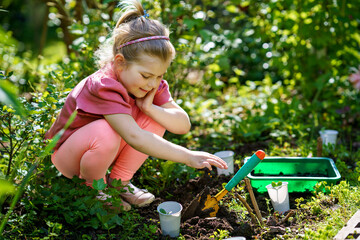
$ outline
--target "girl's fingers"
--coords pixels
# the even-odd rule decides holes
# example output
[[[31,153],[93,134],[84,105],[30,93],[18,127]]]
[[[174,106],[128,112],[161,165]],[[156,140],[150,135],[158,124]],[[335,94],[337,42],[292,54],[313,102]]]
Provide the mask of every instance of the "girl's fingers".
[[[212,169],[211,164],[207,162],[203,162],[203,165],[206,165],[203,167],[207,167],[211,172]]]
[[[227,168],[227,167],[226,163],[222,160],[214,159],[208,159],[207,162],[212,165],[222,169]]]
[[[221,158],[214,155],[212,155],[213,158],[211,159],[214,161],[221,166],[216,166],[223,169],[227,169],[228,167],[226,162],[222,159]]]
[[[150,92],[151,97],[154,98],[155,95],[157,91],[158,90],[154,88],[154,90],[153,88]]]
[[[193,160],[195,160],[194,164],[189,165],[192,166],[196,168],[202,168],[206,167],[207,168],[211,171],[213,166],[217,167],[221,169],[227,169],[228,167],[225,161],[218,157],[212,154],[205,152],[197,152],[196,154],[198,158],[197,160],[195,159]]]

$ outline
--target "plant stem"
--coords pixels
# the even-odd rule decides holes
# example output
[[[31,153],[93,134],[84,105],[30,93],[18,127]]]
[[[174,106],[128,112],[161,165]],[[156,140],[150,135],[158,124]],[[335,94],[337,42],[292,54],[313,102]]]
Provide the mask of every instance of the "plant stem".
[[[38,165],[38,162],[37,162],[32,165],[27,174],[21,183],[21,184],[14,197],[11,203],[10,208],[7,212],[1,223],[0,228],[0,234],[1,236],[6,225],[7,221],[9,217],[13,211],[15,207],[15,206],[19,199],[22,193],[24,188],[30,177],[32,173]]]
[[[245,178],[245,183],[247,188],[250,195],[251,200],[257,217],[260,224],[261,225],[263,225],[262,216],[259,209],[257,202],[252,189],[250,181],[248,178]]]
[[[235,193],[235,195],[242,203],[246,208],[248,211],[253,223],[256,224],[257,222],[256,218],[253,212],[253,211],[244,198],[243,198],[237,193]]]
[[[9,158],[8,167],[7,169],[6,178],[8,177],[10,173],[11,165],[14,153],[14,151],[13,140],[11,136],[12,136],[11,122],[12,116],[8,119],[9,138],[9,144],[10,142],[9,151]]]

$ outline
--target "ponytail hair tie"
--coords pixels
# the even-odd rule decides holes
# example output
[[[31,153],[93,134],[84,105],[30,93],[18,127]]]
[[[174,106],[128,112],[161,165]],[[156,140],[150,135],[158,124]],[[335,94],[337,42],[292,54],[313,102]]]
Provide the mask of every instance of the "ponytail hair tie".
[[[165,36],[149,36],[151,37],[146,37],[134,40],[132,40],[120,45],[116,48],[118,50],[124,47],[135,43],[147,41],[152,40],[159,40],[163,39],[164,40],[168,40],[168,41],[170,40],[169,37]]]
[[[143,17],[148,18],[149,18],[149,15],[146,10],[144,10],[144,14]]]

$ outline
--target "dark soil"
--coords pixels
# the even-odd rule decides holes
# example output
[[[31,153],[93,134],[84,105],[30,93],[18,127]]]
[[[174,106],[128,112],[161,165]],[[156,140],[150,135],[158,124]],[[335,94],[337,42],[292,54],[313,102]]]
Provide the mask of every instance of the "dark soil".
[[[228,207],[221,205],[216,217],[201,216],[200,213],[186,220],[182,219],[180,231],[185,238],[190,240],[199,239],[210,239],[216,230],[227,230],[232,237],[239,236],[247,237],[245,239],[271,239],[279,234],[281,235],[285,233],[285,228],[288,227],[298,228],[294,222],[289,222],[289,217],[295,215],[292,209],[280,216],[268,212],[268,207],[265,200],[269,196],[259,194],[255,192],[256,199],[267,229],[259,227],[258,223],[251,221],[250,215],[246,212],[246,217],[244,221],[241,217],[241,213],[237,212],[229,211]],[[177,187],[173,190],[169,189],[165,191],[148,207],[137,209],[138,213],[148,219],[149,223],[158,225],[157,235],[158,239],[172,239],[168,236],[163,236],[161,232],[159,221],[159,216],[156,209],[159,204],[165,201],[176,201],[182,204],[184,210],[190,203],[205,187],[209,187],[211,196],[215,196],[231,178],[223,175],[219,176],[214,176],[206,173],[203,177],[190,180],[188,183],[181,187]],[[296,210],[295,199],[299,197],[304,197],[309,194],[294,194],[290,193],[290,208]],[[234,199],[234,189],[222,198],[223,203],[227,203]],[[237,193],[245,198],[248,194],[247,190],[242,190]],[[247,197],[249,206],[254,209],[249,197]],[[238,185],[245,185],[243,181]],[[170,199],[168,196],[172,196]]]

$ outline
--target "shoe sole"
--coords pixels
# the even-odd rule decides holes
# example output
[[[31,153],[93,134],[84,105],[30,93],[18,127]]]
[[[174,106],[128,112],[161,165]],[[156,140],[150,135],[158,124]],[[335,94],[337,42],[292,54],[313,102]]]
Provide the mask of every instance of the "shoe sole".
[[[155,200],[155,196],[151,198],[147,201],[143,203],[134,205],[134,206],[139,207],[144,207],[148,206]]]

